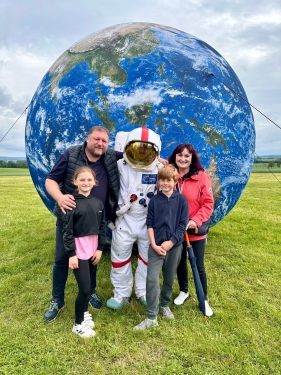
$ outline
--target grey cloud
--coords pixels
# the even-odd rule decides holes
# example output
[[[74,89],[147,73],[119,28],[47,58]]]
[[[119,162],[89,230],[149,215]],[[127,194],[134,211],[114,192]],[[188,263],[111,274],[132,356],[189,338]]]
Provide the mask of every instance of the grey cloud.
[[[8,91],[6,87],[0,86],[0,109],[2,106],[2,108],[6,107],[10,107],[12,100],[11,94]]]
[[[8,112],[12,116],[16,116],[21,114],[27,106],[29,102],[28,97],[26,96],[22,98],[17,100],[13,100],[12,95],[5,86],[0,87],[0,110]]]

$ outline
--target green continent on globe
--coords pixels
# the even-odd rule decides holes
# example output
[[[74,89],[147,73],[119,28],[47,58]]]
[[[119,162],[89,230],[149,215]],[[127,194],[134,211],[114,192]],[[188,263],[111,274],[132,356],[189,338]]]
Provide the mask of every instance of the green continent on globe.
[[[89,100],[89,104],[94,108],[101,121],[106,128],[110,131],[114,131],[115,130],[115,126],[117,122],[115,122],[111,120],[107,111],[103,109],[94,102],[95,101]]]
[[[150,117],[153,111],[152,108],[151,103],[144,103],[142,104],[133,106],[125,111],[125,114],[127,118],[130,123],[144,127],[146,126],[147,121]]]
[[[214,148],[221,144],[226,152],[228,152],[229,151],[226,145],[226,142],[223,136],[220,132],[210,125],[208,124],[204,124],[201,128],[199,125],[197,120],[192,118],[191,123],[195,124],[194,128],[203,133],[207,136],[207,138],[206,143],[207,143],[211,144]]]
[[[129,57],[131,64],[133,58],[148,54],[154,51],[160,43],[153,33],[148,29],[146,24],[126,24],[116,32],[115,27],[109,28],[104,32],[92,33],[91,38],[80,41],[60,56],[56,62],[50,67],[51,79],[51,98],[61,79],[66,75],[79,63],[86,61],[90,67],[91,72],[97,71],[99,80],[104,77],[108,78],[114,85],[119,86],[127,81],[127,73],[120,65],[120,61]]]
[[[206,171],[210,177],[212,182],[212,187],[215,204],[218,201],[221,195],[222,190],[221,187],[220,180],[217,174],[217,164],[215,160],[215,155],[213,154],[209,165],[207,170]]]

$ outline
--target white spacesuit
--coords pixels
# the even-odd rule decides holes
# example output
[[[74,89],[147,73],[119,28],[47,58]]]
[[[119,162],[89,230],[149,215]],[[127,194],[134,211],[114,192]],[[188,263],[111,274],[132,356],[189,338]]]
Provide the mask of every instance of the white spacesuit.
[[[112,232],[111,255],[112,268],[111,269],[111,281],[114,287],[114,297],[107,301],[107,307],[117,310],[129,302],[132,293],[133,285],[133,276],[131,264],[132,248],[135,241],[137,241],[138,247],[138,264],[135,275],[135,294],[139,301],[146,306],[146,280],[149,242],[146,224],[147,208],[150,198],[154,194],[157,181],[158,170],[163,166],[158,160],[161,147],[161,143],[159,135],[147,128],[137,128],[129,133],[127,139],[124,150],[124,158],[118,161],[118,166],[120,177],[120,188],[118,204],[117,219],[115,223],[115,227]]]

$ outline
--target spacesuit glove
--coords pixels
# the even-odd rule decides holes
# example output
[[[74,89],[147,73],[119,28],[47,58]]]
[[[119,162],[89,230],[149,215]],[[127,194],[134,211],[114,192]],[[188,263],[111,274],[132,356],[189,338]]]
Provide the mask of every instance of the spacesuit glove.
[[[108,223],[108,228],[112,230],[116,229],[115,228],[115,225],[112,221]]]

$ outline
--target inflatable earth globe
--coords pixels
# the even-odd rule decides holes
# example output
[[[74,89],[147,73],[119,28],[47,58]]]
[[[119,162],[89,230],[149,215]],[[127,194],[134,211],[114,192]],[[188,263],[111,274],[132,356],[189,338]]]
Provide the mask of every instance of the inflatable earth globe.
[[[253,165],[255,141],[255,132],[253,116],[244,89],[233,70],[222,56],[206,43],[189,34],[170,27],[148,23],[129,23],[112,26],[94,33],[77,42],[57,59],[43,78],[31,101],[26,124],[26,155],[32,179],[39,194],[48,209],[52,212],[55,202],[45,191],[45,179],[57,159],[69,146],[83,143],[90,128],[95,125],[102,125],[110,131],[110,148],[114,147],[115,134],[120,131],[128,132],[137,127],[148,127],[160,135],[162,143],[161,158],[167,158],[179,143],[190,143],[196,148],[203,166],[211,177],[215,200],[215,205],[211,225],[216,224],[234,207],[247,183]]]

